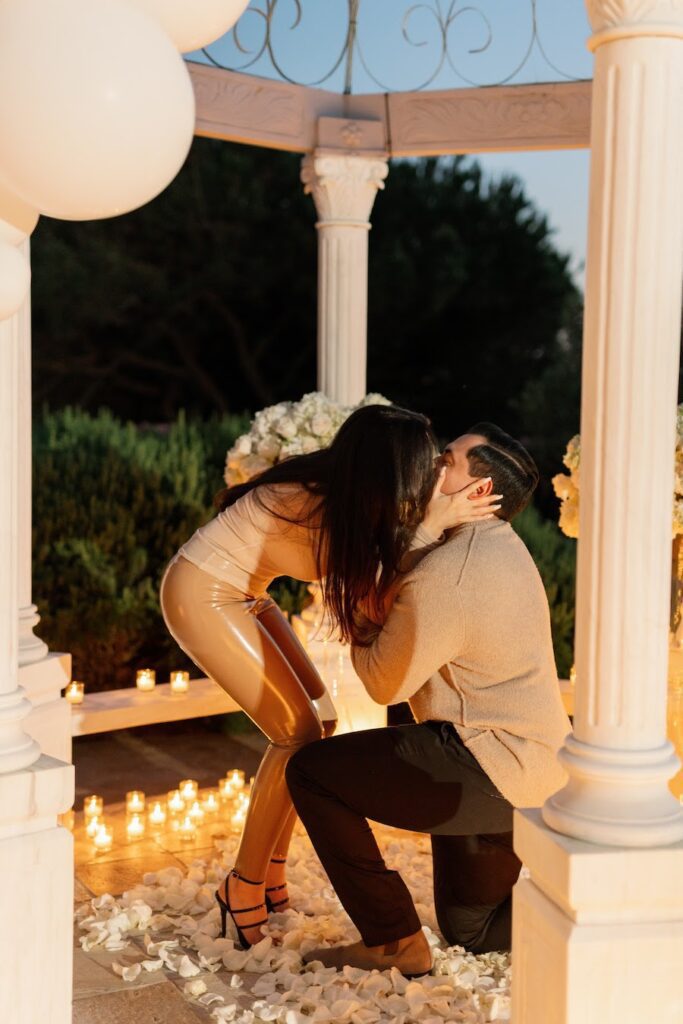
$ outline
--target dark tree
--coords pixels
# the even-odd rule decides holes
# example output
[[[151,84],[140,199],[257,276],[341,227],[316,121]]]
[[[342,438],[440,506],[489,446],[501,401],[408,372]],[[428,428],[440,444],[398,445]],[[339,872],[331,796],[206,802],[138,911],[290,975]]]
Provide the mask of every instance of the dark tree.
[[[169,421],[181,406],[195,413],[253,410],[283,398],[296,398],[315,387],[316,244],[315,209],[299,182],[299,156],[197,138],[185,167],[165,193],[142,210],[111,221],[77,224],[43,220],[37,229],[33,247],[34,277],[35,401],[57,407],[70,402],[93,410],[103,405],[136,421]],[[558,355],[557,341],[575,294],[565,260],[554,248],[549,228],[514,179],[489,184],[473,160],[394,161],[385,191],[377,197],[370,240],[369,386],[398,401],[429,413],[443,436],[453,435],[474,419],[493,418],[514,431],[527,432],[518,399],[530,382],[539,381]]]
[[[525,195],[520,181],[507,178],[492,184],[484,178],[477,163],[461,158],[447,161],[402,162],[392,165],[386,192],[376,203],[371,237],[370,306],[370,386],[431,414],[441,435],[452,437],[476,420],[491,419],[515,433],[528,433],[516,402],[530,381],[538,380],[557,356],[557,338],[576,295],[568,269],[568,258],[556,252],[548,223]]]

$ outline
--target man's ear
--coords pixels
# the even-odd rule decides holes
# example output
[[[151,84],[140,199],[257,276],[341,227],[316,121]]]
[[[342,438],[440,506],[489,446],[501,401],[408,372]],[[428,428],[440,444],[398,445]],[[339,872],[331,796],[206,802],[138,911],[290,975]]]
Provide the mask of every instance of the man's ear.
[[[488,481],[482,484],[478,487],[474,493],[477,497],[481,497],[489,495],[493,492],[493,483],[490,478]]]

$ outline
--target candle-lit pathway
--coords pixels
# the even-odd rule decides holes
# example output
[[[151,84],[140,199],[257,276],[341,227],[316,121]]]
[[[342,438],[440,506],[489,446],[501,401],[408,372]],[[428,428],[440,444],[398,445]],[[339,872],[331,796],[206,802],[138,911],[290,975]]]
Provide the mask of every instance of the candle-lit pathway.
[[[230,940],[218,940],[218,912],[212,897],[217,884],[232,864],[238,840],[227,805],[198,825],[192,842],[166,826],[146,829],[144,838],[128,840],[125,799],[108,803],[107,792],[121,796],[129,789],[145,789],[148,810],[157,795],[161,801],[192,764],[193,774],[214,787],[218,777],[239,762],[248,773],[258,764],[258,739],[252,734],[245,744],[219,736],[218,750],[228,754],[216,765],[214,748],[199,729],[197,740],[205,754],[198,757],[191,737],[171,731],[152,741],[142,730],[128,734],[157,752],[138,750],[138,758],[122,756],[128,748],[104,745],[76,755],[79,795],[74,823],[76,875],[76,922],[74,944],[74,1024],[194,1024],[198,1021],[255,1024],[260,1020],[291,1024],[370,1024],[451,1021],[473,1024],[509,1019],[509,957],[502,955],[474,958],[438,943],[434,976],[409,983],[398,974],[316,972],[302,967],[301,953],[323,942],[353,941],[357,935],[333,893],[306,836],[300,831],[294,836],[289,873],[292,902],[299,912],[271,916],[267,941],[247,955]],[[431,861],[428,837],[378,827],[376,831],[389,863],[401,871],[413,894],[422,920],[438,942],[431,892]],[[105,795],[104,817],[113,834],[112,849],[95,854],[81,808],[86,791]],[[143,764],[155,764],[158,775],[143,772]]]

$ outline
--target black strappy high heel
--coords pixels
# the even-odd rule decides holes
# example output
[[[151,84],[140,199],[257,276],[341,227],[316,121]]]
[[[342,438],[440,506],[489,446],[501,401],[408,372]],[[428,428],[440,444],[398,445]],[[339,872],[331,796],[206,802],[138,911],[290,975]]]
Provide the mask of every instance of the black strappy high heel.
[[[226,938],[227,915],[229,914],[235,926],[240,943],[244,949],[249,949],[253,945],[246,938],[236,919],[236,915],[246,914],[266,906],[263,902],[252,907],[233,910],[227,900],[228,896],[228,887],[226,882],[226,901],[222,898],[218,889],[215,894],[221,913],[221,937]],[[229,873],[241,881],[251,885],[259,886],[264,883],[251,881],[233,870]],[[261,920],[249,924],[245,927],[253,928],[260,927],[267,923],[267,916]]]
[[[273,901],[268,893],[273,893],[287,889],[287,884],[286,882],[278,886],[267,887],[265,891],[266,895],[266,908],[268,913],[277,912],[277,908],[289,902],[289,898],[287,895],[284,899]],[[283,864],[286,863],[286,858],[271,858],[271,863]]]

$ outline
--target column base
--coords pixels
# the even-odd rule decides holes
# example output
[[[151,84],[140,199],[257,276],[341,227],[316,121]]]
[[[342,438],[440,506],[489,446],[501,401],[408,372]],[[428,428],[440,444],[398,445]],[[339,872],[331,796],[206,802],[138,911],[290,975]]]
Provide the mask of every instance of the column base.
[[[0,877],[4,880],[2,896],[3,921],[0,931],[0,1020],[7,1024],[36,1024],[41,1021],[57,1024],[71,1024],[73,925],[73,836],[57,824],[57,815],[68,809],[73,801],[73,768],[44,755],[28,770],[0,776]]]
[[[46,643],[34,634],[33,630],[40,620],[36,605],[31,604],[19,610],[18,662],[20,667],[44,659],[48,654],[48,647]]]
[[[71,707],[63,697],[61,692],[68,684],[71,678],[71,658],[69,654],[51,652],[42,660],[20,666],[18,681],[32,705],[32,711],[24,721],[24,729],[39,745],[42,752],[67,763],[72,760]]]
[[[515,813],[515,848],[531,875],[519,881],[514,891],[512,1020],[526,1024],[633,1024],[655,1020],[660,1024],[675,1024],[683,1019],[683,988],[680,983],[680,952],[683,941],[683,843],[655,849],[603,848],[555,833],[545,825],[538,810]]]
[[[683,806],[670,792],[668,781],[678,770],[680,763],[671,743],[665,742],[658,748],[643,750],[613,750],[582,743],[570,734],[558,756],[570,776],[567,785],[548,800],[543,809],[543,819],[548,826],[566,835],[592,843],[621,847],[645,847],[664,846],[683,840]]]

